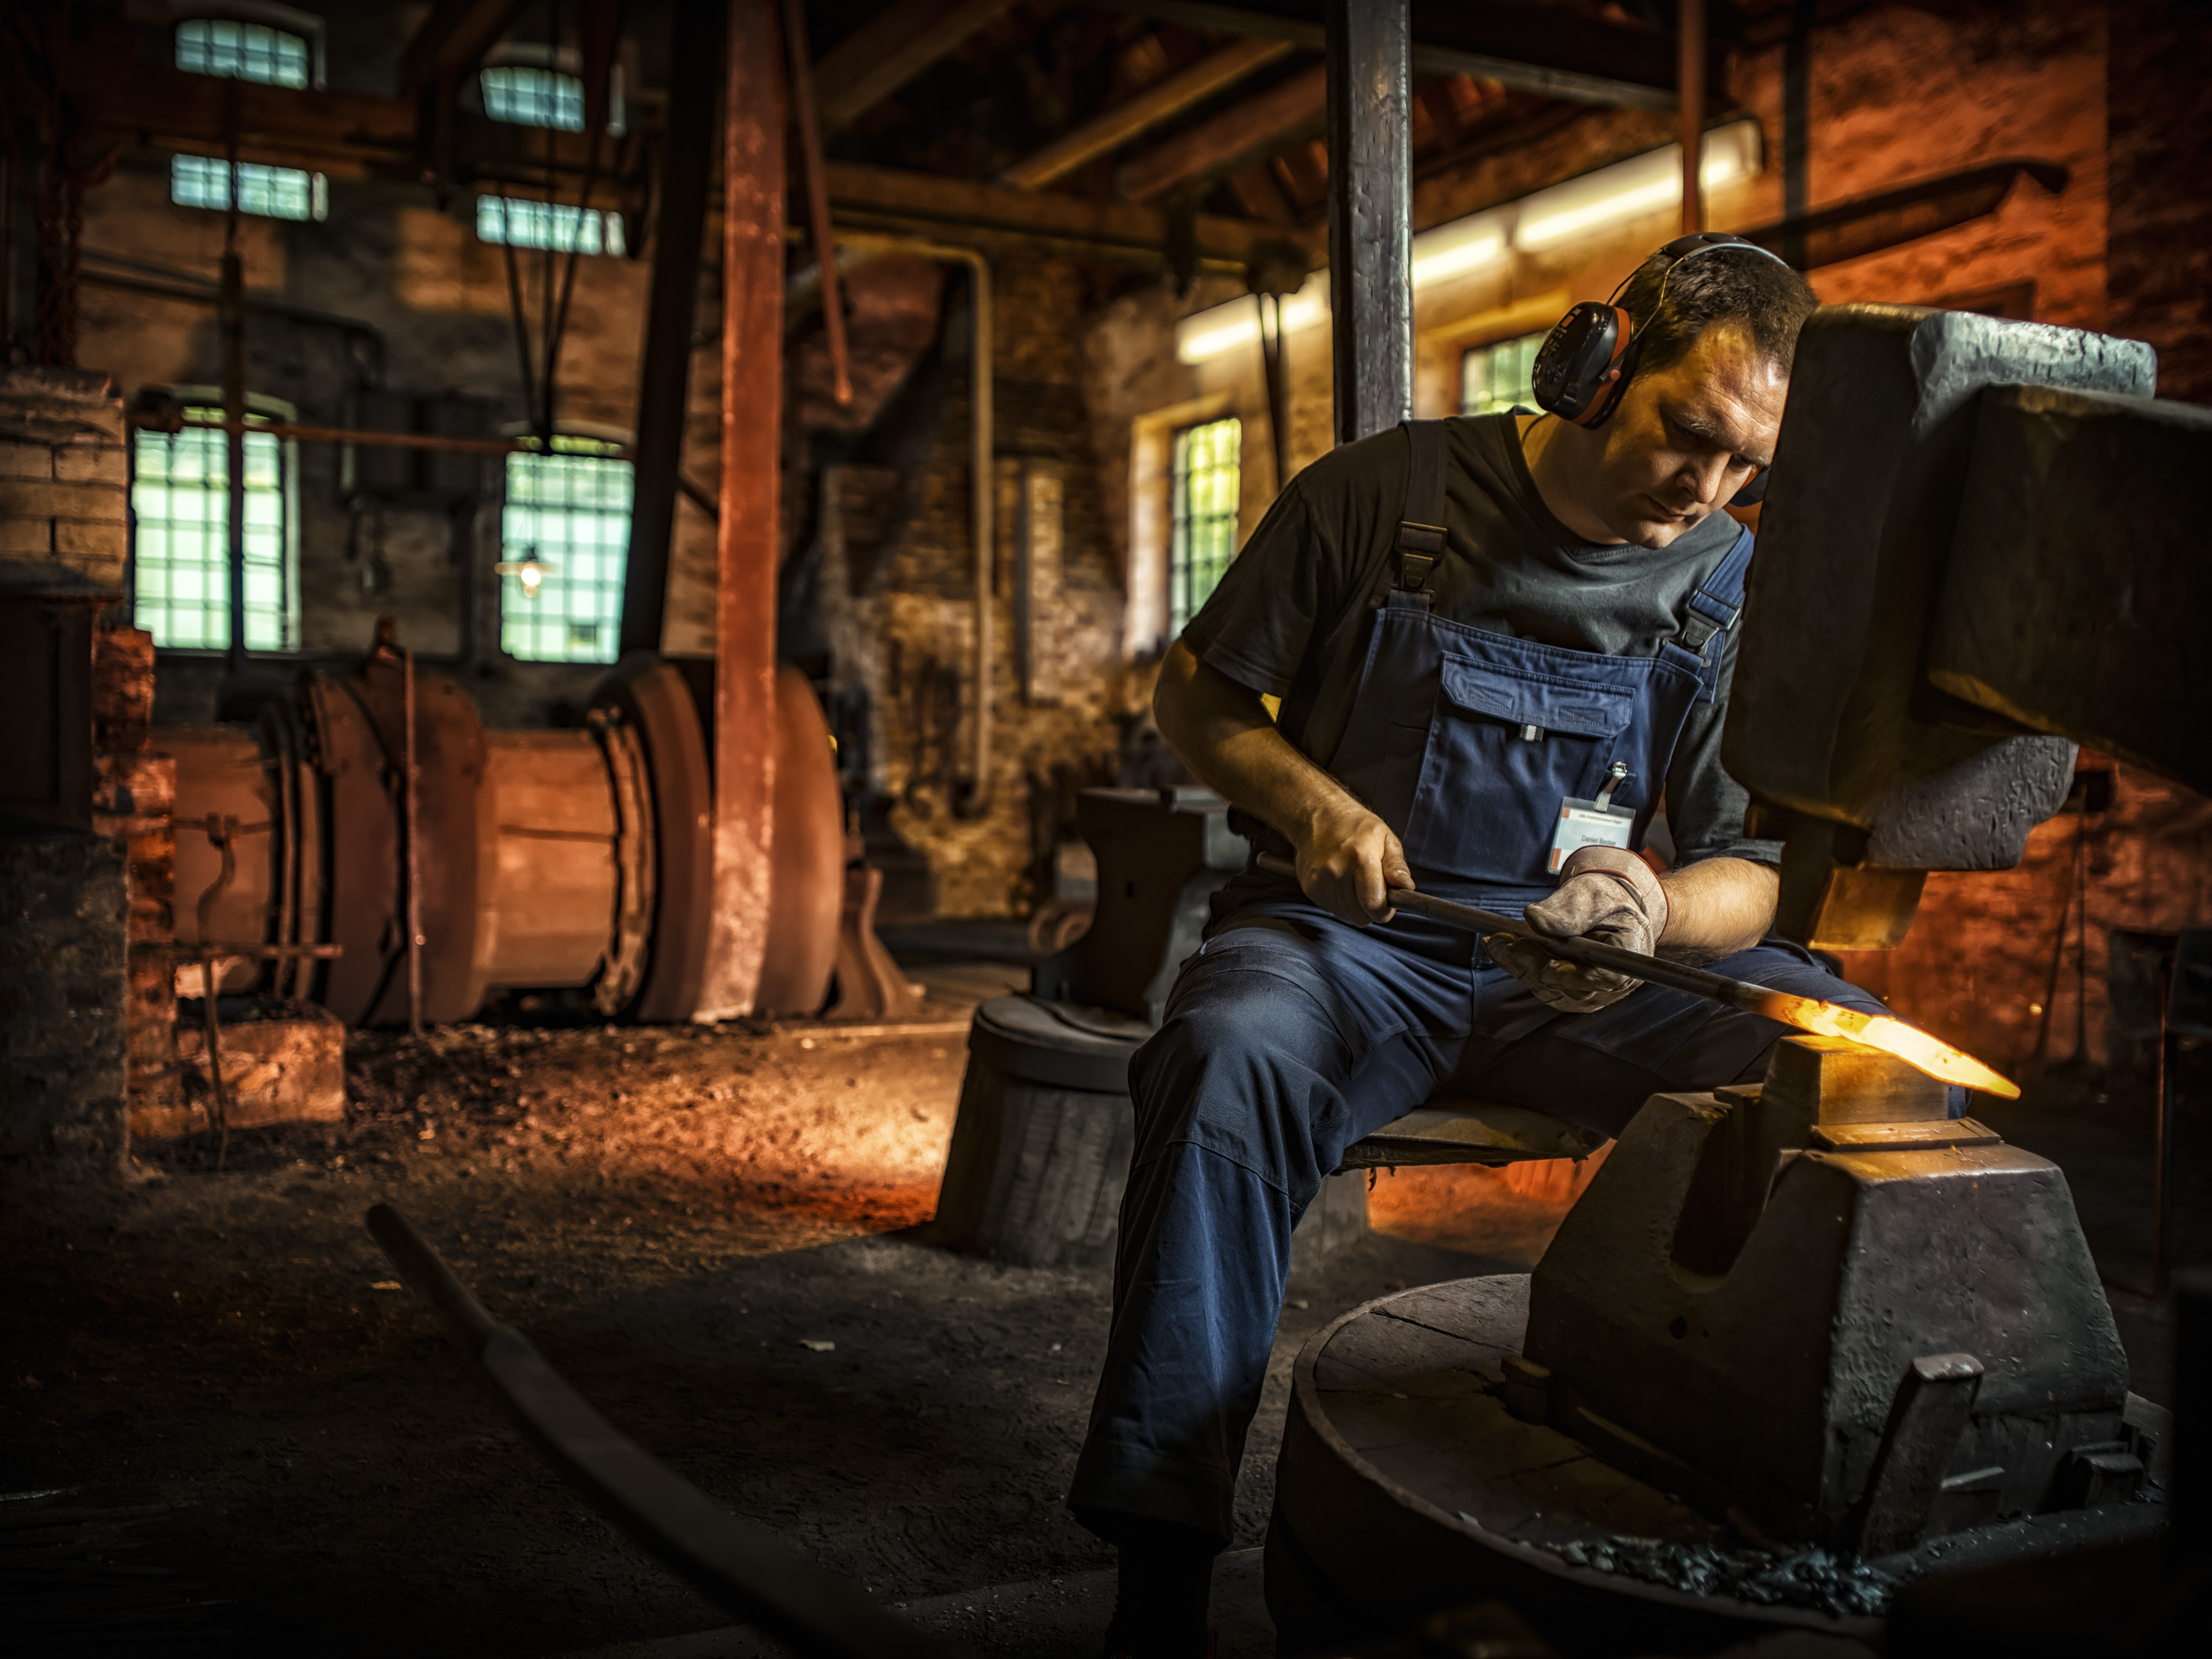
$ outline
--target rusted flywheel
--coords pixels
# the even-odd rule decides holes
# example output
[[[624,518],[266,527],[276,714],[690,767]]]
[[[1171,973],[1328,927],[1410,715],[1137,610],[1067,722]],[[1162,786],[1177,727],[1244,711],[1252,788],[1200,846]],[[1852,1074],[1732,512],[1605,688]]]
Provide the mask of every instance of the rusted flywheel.
[[[420,920],[419,1016],[431,1024],[468,1018],[498,988],[588,988],[603,1015],[647,1021],[688,1020],[697,1006],[711,949],[711,789],[707,749],[692,696],[675,667],[648,653],[625,659],[601,682],[580,730],[488,731],[465,691],[429,672],[414,675],[415,857],[407,857],[407,667],[396,653],[376,652],[353,675],[305,674],[295,699],[267,705],[256,725],[165,728],[155,746],[178,757],[176,934],[182,942],[336,943],[343,951],[334,963],[230,961],[218,980],[226,993],[258,988],[319,1000],[349,1024],[398,1024],[409,1019],[408,880],[416,882]],[[775,861],[768,953],[757,1006],[767,1012],[812,1012],[825,999],[836,955],[843,876],[842,815],[826,721],[805,678],[787,665],[779,672]]]

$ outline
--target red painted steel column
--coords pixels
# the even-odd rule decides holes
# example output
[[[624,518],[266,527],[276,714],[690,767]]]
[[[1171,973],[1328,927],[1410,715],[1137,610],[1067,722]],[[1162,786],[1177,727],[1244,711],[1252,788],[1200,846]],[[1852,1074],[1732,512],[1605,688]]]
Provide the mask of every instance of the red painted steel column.
[[[727,1018],[751,1012],[760,981],[769,916],[775,774],[775,634],[781,391],[782,294],[785,279],[785,81],[775,0],[732,0],[726,146],[721,471],[718,542],[712,929],[697,1018]]]

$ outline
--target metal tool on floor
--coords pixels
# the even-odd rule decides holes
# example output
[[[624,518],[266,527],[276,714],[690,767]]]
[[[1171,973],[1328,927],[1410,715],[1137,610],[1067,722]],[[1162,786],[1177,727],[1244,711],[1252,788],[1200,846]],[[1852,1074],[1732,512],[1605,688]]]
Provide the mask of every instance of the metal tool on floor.
[[[1933,1078],[2006,1098],[2018,1098],[2020,1087],[1966,1054],[1894,1018],[1871,1015],[1820,1000],[1796,996],[1644,954],[1584,939],[1555,939],[1513,917],[1409,890],[1392,890],[1390,899],[1394,908],[1483,935],[1504,934],[1540,942],[1561,961],[1609,969],[1788,1024],[1811,1034],[1843,1038],[1882,1050]],[[1297,870],[1290,860],[1263,853],[1255,860],[1260,868],[1297,879]]]
[[[711,1599],[757,1625],[792,1652],[826,1659],[973,1659],[967,1649],[927,1632],[877,1605],[857,1586],[803,1558],[766,1528],[733,1514],[621,1433],[567,1383],[520,1332],[496,1322],[404,1215],[380,1202],[368,1212],[368,1227],[408,1285],[438,1313],[458,1346],[511,1411],[546,1460],[666,1565]]]

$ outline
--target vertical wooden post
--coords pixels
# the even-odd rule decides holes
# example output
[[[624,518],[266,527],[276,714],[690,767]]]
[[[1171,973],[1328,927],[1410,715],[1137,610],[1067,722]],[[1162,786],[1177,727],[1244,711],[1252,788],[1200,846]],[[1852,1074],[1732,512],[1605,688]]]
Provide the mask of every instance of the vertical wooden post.
[[[640,384],[630,543],[625,571],[621,625],[621,651],[659,651],[663,638],[670,550],[679,481],[704,229],[709,198],[729,0],[682,0],[673,9],[669,115],[653,240],[653,267]]]
[[[1410,32],[1408,0],[1328,0],[1327,42],[1330,265],[1336,440],[1340,445],[1395,426],[1412,413],[1412,333],[1410,271]]]
[[[1679,0],[1677,15],[1679,125],[1682,173],[1681,234],[1693,234],[1704,229],[1700,169],[1705,100],[1706,35],[1705,0]]]
[[[785,86],[775,0],[732,0],[725,119],[724,301],[714,757],[713,908],[707,970],[696,1018],[725,1018],[750,1012],[761,975],[769,911],[775,770],[775,641],[782,380],[782,293],[785,278]]]

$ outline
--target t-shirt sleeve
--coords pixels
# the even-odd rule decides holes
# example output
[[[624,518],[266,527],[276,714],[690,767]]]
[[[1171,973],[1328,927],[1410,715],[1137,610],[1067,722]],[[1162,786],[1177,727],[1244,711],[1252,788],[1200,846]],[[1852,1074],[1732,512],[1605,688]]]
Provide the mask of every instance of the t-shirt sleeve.
[[[1181,637],[1196,657],[1237,682],[1264,696],[1287,696],[1322,617],[1329,616],[1336,565],[1333,539],[1322,532],[1298,480],[1275,501]]]
[[[1750,801],[1747,791],[1724,771],[1720,759],[1721,740],[1736,653],[1736,631],[1733,628],[1720,635],[1723,653],[1717,696],[1694,704],[1674,752],[1667,784],[1668,828],[1675,843],[1677,867],[1713,857],[1737,857],[1779,867],[1782,852],[1781,842],[1753,840],[1744,834],[1744,817]]]

